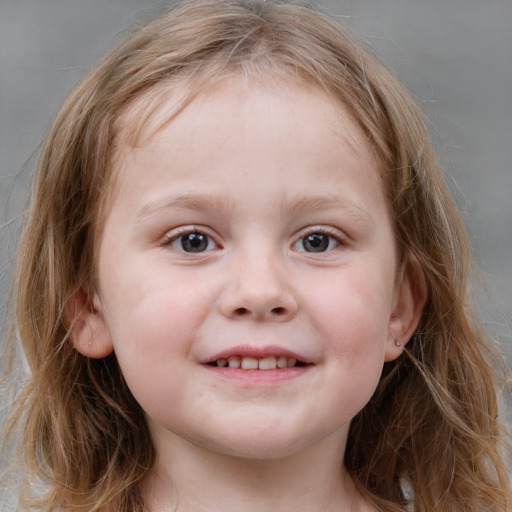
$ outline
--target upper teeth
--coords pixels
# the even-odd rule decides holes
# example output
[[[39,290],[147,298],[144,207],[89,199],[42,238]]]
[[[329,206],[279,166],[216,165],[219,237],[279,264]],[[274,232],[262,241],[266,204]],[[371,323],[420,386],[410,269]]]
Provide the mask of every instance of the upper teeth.
[[[245,356],[246,357],[238,356],[231,356],[226,359],[222,358],[215,361],[213,364],[219,367],[224,367],[229,366],[229,368],[240,369],[249,369],[270,370],[280,368],[292,367],[296,365],[297,361],[295,358],[289,358],[285,356],[276,357],[274,356],[269,356],[260,358]]]

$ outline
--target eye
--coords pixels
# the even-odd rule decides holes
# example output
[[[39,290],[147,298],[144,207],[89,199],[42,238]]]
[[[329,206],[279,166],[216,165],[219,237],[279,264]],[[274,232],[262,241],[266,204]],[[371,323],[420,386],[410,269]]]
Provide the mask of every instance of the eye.
[[[340,239],[333,235],[319,231],[306,234],[294,244],[294,249],[300,252],[320,253],[332,250],[341,245]]]
[[[219,247],[212,238],[204,233],[197,231],[190,231],[169,237],[169,238],[165,245],[170,246],[177,250],[189,253],[200,253],[213,250]]]

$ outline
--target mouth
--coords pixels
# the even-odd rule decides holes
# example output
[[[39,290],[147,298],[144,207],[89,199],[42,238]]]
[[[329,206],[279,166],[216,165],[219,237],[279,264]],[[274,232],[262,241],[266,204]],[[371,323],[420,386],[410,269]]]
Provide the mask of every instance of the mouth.
[[[207,363],[207,365],[215,367],[248,370],[255,370],[268,371],[273,370],[307,366],[310,364],[293,357],[288,357],[284,355],[280,356],[270,356],[258,357],[237,355],[233,355],[228,357],[221,357]]]
[[[234,346],[211,355],[201,361],[203,367],[210,370],[212,374],[229,382],[235,382],[237,387],[250,388],[264,386],[275,386],[311,373],[310,370],[315,367],[318,361],[314,361],[305,354],[292,351],[283,346],[273,345],[258,345],[253,344]]]

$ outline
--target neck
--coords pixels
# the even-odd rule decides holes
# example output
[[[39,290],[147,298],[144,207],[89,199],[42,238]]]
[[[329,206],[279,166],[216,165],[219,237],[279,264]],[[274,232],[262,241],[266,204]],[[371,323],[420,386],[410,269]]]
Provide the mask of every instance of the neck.
[[[214,452],[179,438],[170,440],[163,446],[157,447],[158,460],[143,489],[149,512],[254,512],[264,510],[276,512],[311,512],[321,510],[327,512],[366,512],[371,510],[357,492],[353,483],[342,463],[342,456],[345,440],[324,439],[319,444],[289,456],[277,459],[250,460]]]

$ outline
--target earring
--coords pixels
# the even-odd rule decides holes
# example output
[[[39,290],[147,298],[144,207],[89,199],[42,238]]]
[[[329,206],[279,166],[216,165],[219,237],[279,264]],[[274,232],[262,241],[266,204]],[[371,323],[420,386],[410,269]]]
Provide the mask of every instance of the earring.
[[[92,344],[92,338],[90,338],[88,343],[90,347]]]
[[[395,338],[394,342],[396,347],[402,348],[402,344]]]

